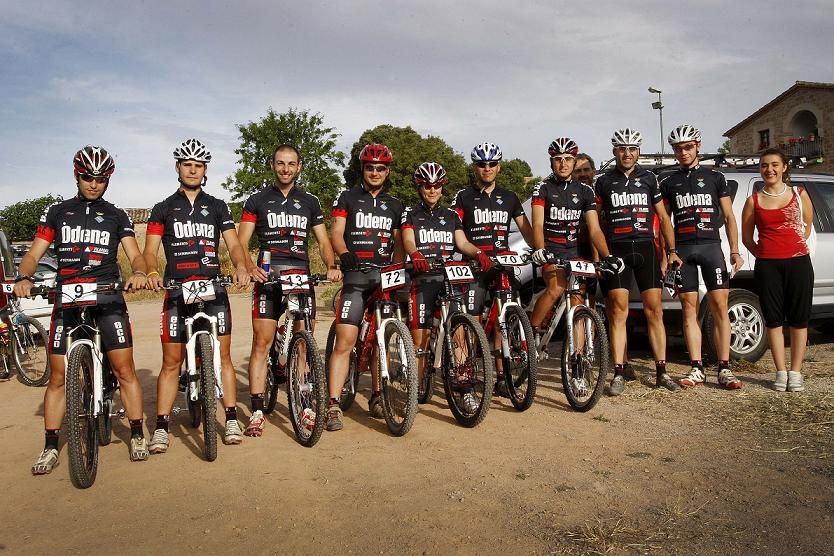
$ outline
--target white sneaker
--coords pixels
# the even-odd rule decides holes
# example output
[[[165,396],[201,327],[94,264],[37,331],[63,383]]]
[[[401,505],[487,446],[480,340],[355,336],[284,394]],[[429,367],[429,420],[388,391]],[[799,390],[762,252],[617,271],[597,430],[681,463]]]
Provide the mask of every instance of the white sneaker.
[[[167,451],[169,444],[169,438],[168,431],[161,429],[156,429],[153,434],[149,446],[149,453],[154,454],[159,454],[164,453]]]
[[[785,392],[787,388],[788,375],[788,371],[776,371],[776,378],[773,384],[773,389],[780,392]]]
[[[241,443],[243,439],[243,434],[239,422],[235,419],[231,420],[227,420],[226,423],[224,438],[224,444],[231,445],[236,445]]]
[[[462,398],[462,409],[468,414],[475,414],[479,408],[479,403],[476,397],[473,393],[469,392],[464,394]]]
[[[53,469],[58,463],[58,449],[44,449],[31,469],[33,475],[41,475],[51,473]]]
[[[795,371],[789,371],[787,374],[787,391],[792,392],[799,392],[804,391],[804,381],[801,372]]]
[[[149,457],[149,452],[147,440],[144,437],[134,436],[130,438],[130,461],[146,461]]]
[[[261,410],[255,410],[251,416],[249,424],[244,433],[246,436],[253,437],[260,437],[263,433],[265,421],[265,416]]]
[[[696,367],[692,367],[688,376],[679,380],[679,384],[684,387],[693,387],[701,385],[705,382],[705,375],[702,369]]]

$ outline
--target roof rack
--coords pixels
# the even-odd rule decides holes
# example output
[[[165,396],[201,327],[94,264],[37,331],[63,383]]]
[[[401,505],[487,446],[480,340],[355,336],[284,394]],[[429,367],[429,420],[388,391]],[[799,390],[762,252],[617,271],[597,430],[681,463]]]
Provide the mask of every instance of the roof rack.
[[[758,168],[761,154],[742,154],[720,153],[710,154],[699,154],[700,163],[706,166],[711,166],[721,168],[741,169]],[[641,154],[637,162],[642,166],[656,173],[679,167],[673,154],[657,154]],[[789,158],[789,167],[799,169],[804,168],[809,165],[809,161],[806,157],[794,156]],[[615,163],[615,157],[605,161],[600,167],[599,172],[605,171]],[[812,165],[817,160],[813,157],[810,161]]]

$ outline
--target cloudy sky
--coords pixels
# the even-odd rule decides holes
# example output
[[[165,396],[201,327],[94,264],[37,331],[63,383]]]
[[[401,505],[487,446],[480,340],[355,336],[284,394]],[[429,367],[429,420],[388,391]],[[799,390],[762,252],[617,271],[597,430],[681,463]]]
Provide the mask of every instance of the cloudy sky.
[[[571,136],[596,159],[610,156],[609,138],[616,127],[634,126],[645,134],[644,152],[659,150],[658,112],[651,108],[650,84],[663,90],[665,130],[686,121],[702,128],[705,149],[712,152],[723,142],[722,133],[799,80],[834,82],[831,34],[834,29],[834,13],[828,1],[577,2],[547,1],[288,1],[152,0],[120,2],[92,0],[71,2],[0,0],[0,115],[0,206],[49,194],[73,195],[71,159],[76,150],[87,143],[105,145],[116,157],[118,167],[106,197],[124,207],[148,207],[176,188],[171,152],[180,141],[194,136],[208,144],[214,156],[209,173],[211,192],[230,198],[218,184],[234,171],[239,137],[236,125],[260,119],[271,105],[279,113],[291,107],[319,112],[341,134],[339,147],[346,152],[362,132],[379,124],[409,125],[424,135],[438,135],[463,154],[485,139],[500,144],[506,157],[527,159],[537,176],[548,173],[546,146],[555,136]]]

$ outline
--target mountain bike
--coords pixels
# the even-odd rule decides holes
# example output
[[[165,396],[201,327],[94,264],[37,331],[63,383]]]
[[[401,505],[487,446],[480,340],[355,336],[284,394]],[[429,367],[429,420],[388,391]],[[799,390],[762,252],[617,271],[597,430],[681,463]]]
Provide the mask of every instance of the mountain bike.
[[[165,281],[163,287],[168,290],[181,290],[185,306],[186,350],[185,367],[183,371],[185,378],[185,398],[190,417],[191,426],[197,428],[202,422],[204,442],[204,456],[207,461],[214,461],[217,456],[217,429],[216,412],[217,400],[223,398],[223,391],[221,371],[220,345],[218,333],[218,317],[205,313],[205,303],[216,298],[215,284],[226,286],[232,283],[232,277],[222,275],[209,279],[195,279],[184,281],[169,279]]]
[[[121,283],[100,283],[91,281],[70,283],[52,287],[36,286],[32,288],[32,295],[44,295],[51,290],[62,296],[62,309],[79,309],[78,324],[67,332],[66,366],[65,383],[67,438],[71,482],[78,488],[89,488],[96,479],[98,464],[98,447],[109,445],[112,435],[112,417],[123,417],[124,409],[113,414],[113,398],[120,385],[101,346],[102,338],[96,322],[89,309],[97,304],[98,293],[123,291]]]
[[[389,431],[396,436],[402,436],[410,430],[417,412],[417,391],[416,358],[413,340],[407,327],[403,322],[402,305],[391,297],[394,291],[404,288],[406,284],[405,264],[381,265],[361,261],[357,270],[364,272],[380,271],[380,284],[370,296],[365,306],[363,319],[357,339],[350,355],[348,374],[338,403],[344,412],[354,403],[361,372],[370,371],[374,356],[378,360],[384,415]],[[329,330],[326,348],[326,360],[329,364],[336,336],[336,319]]]
[[[474,427],[483,421],[489,410],[495,378],[495,368],[487,336],[479,321],[463,310],[464,302],[460,287],[473,283],[475,279],[472,268],[467,262],[434,260],[429,262],[431,270],[443,270],[444,282],[443,292],[436,298],[440,316],[433,323],[425,356],[425,368],[418,392],[419,403],[426,403],[433,393],[434,377],[438,371],[442,371],[444,391],[450,410],[458,423],[466,427]]]
[[[533,403],[537,385],[537,358],[534,351],[529,348],[535,344],[532,327],[526,312],[521,304],[517,289],[513,287],[515,268],[530,264],[529,256],[506,251],[491,257],[496,273],[490,288],[492,299],[485,322],[485,330],[487,338],[494,338],[496,325],[500,334],[501,345],[497,355],[501,359],[502,369],[498,378],[505,386],[512,405],[519,411],[526,411]]]
[[[14,283],[3,283],[2,287],[8,298],[8,304],[0,310],[0,351],[3,357],[3,365],[0,369],[0,379],[8,379],[13,371],[11,365],[17,370],[20,381],[28,386],[43,386],[48,383],[51,372],[48,349],[46,345],[47,339],[47,332],[38,320],[23,313],[17,299],[13,293]]]
[[[298,443],[311,448],[319,440],[326,424],[325,416],[328,401],[327,384],[323,362],[313,335],[311,322],[312,308],[311,286],[330,282],[325,275],[308,275],[306,269],[284,269],[264,283],[281,288],[284,313],[279,321],[274,340],[269,352],[267,365],[264,414],[272,413],[276,405],[280,384],[287,382],[287,396],[290,418]],[[293,331],[294,322],[303,322],[303,329]]]
[[[604,261],[594,262],[579,259],[561,260],[549,254],[548,263],[565,270],[568,283],[562,295],[556,302],[550,315],[545,321],[544,331],[535,343],[539,360],[547,360],[550,341],[563,315],[567,314],[561,357],[561,377],[565,396],[573,409],[582,412],[593,409],[603,392],[610,359],[609,341],[604,322],[599,313],[587,305],[587,293],[580,304],[570,306],[571,297],[582,295],[581,284],[601,273],[614,273],[612,267]]]

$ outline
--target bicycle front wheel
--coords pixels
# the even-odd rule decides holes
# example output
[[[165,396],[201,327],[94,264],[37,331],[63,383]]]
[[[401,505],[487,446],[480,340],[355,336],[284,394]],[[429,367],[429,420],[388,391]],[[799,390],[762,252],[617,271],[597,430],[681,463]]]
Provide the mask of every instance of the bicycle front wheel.
[[[199,339],[200,371],[200,402],[202,414],[205,449],[204,453],[206,461],[214,461],[217,456],[217,433],[216,410],[216,394],[212,338],[205,334],[201,334]]]
[[[14,330],[14,339],[12,343],[15,363],[19,371],[20,381],[27,385],[38,387],[47,384],[51,372],[48,349],[46,344],[47,340],[47,332],[38,320],[26,315],[22,315]]]
[[[310,331],[301,330],[294,333],[290,345],[287,363],[288,385],[287,389],[290,418],[297,440],[302,446],[311,447],[321,438],[326,422],[325,415],[327,409],[328,395],[323,364],[314,337]]]
[[[98,454],[97,425],[93,400],[94,383],[93,356],[90,346],[82,344],[72,349],[68,361],[65,380],[66,398],[66,418],[69,435],[67,439],[71,482],[78,488],[89,488],[94,482],[97,474]]]
[[[507,385],[511,402],[517,410],[522,411],[528,410],[534,400],[537,384],[537,355],[532,327],[526,314],[519,305],[510,305],[507,309],[505,318],[509,347],[509,357],[503,357],[503,365],[504,379]]]
[[[389,320],[385,325],[383,338],[385,343],[385,361],[388,375],[387,379],[383,378],[381,382],[383,406],[386,423],[391,433],[397,436],[405,435],[410,429],[416,416],[418,387],[416,374],[417,366],[413,340],[409,331],[405,324],[399,321]]]
[[[450,331],[445,341],[443,362],[444,370],[444,390],[451,411],[457,422],[466,427],[474,427],[484,420],[489,409],[495,378],[494,361],[489,350],[489,344],[482,326],[470,315],[463,313],[455,313],[450,318]]]
[[[568,353],[568,338],[563,343],[561,362],[561,373],[564,392],[569,403],[574,410],[584,412],[593,408],[602,394],[609,365],[609,343],[603,320],[597,312],[582,306],[575,309],[572,320],[575,348],[574,353]]]

